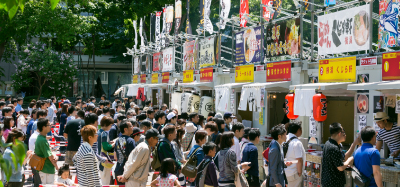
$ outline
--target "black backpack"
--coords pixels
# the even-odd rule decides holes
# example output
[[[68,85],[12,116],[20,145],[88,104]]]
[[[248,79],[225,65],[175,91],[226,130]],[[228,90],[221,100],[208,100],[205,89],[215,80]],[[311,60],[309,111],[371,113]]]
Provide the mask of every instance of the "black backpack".
[[[284,154],[284,158],[286,158],[287,150],[288,152],[289,145],[292,140],[297,138],[298,137],[294,136],[291,138],[286,142],[285,143],[284,142],[282,146]]]

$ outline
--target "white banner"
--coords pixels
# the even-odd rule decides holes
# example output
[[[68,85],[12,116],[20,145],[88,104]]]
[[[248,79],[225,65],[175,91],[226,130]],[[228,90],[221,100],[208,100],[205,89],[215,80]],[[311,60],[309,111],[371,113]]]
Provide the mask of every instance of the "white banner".
[[[229,14],[229,13],[231,6],[231,0],[220,0],[220,5],[222,9],[221,10],[220,15],[221,13],[220,18],[220,29],[225,29],[225,27]]]
[[[133,22],[133,24],[135,35],[135,39],[134,52],[136,52],[138,40],[136,39],[138,38],[137,33],[137,23],[135,19]]]
[[[163,56],[162,67],[162,72],[173,71],[174,63],[174,50],[171,46],[170,48],[166,48],[166,49],[162,51]]]
[[[204,0],[205,5],[204,10],[204,24],[205,30],[209,32],[211,34],[213,34],[213,25],[210,19],[210,15],[211,13],[210,8],[211,4],[211,0]]]
[[[135,57],[134,60],[134,74],[139,74],[140,72],[140,68],[139,57]]]
[[[169,6],[167,7],[166,18],[166,34],[169,34],[172,28],[172,26],[174,15],[174,8],[173,6]]]
[[[139,34],[141,38],[141,45],[139,46],[144,46],[145,45],[144,41],[143,32],[143,25],[142,18],[140,18],[139,33]]]
[[[201,68],[215,65],[215,58],[214,41],[214,37],[210,37],[202,40],[200,40],[200,62],[199,67]]]
[[[160,31],[161,27],[160,24],[160,20],[162,12],[156,12],[156,18],[155,33],[156,46],[156,50],[159,51],[161,49],[160,45],[161,35]]]
[[[322,16],[318,16],[318,55],[334,54],[339,53],[356,51],[365,50],[369,50],[369,41],[371,37],[369,34],[369,30],[373,28],[369,24],[369,20],[372,18],[369,14],[369,5],[370,4],[366,5],[344,10]]]

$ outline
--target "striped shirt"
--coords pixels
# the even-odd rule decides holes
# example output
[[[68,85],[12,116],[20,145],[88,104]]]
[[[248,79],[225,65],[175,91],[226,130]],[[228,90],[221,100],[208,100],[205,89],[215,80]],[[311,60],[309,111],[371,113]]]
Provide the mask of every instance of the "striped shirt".
[[[98,143],[97,141],[93,144],[92,148],[94,152],[94,153],[97,158],[99,162],[104,163],[108,160],[107,159],[102,157],[98,154]],[[81,136],[81,145],[83,144],[83,140]]]
[[[399,150],[400,150],[400,127],[398,126],[393,125],[393,127],[389,130],[387,130],[384,128],[378,131],[377,137],[377,141],[382,141],[387,145],[391,152],[393,152]]]
[[[85,142],[83,143],[82,143],[73,159],[74,165],[75,165],[78,172],[77,175],[78,179],[78,183],[80,187],[94,187],[101,186],[99,172],[97,166],[97,161],[96,156],[92,148],[89,143]]]

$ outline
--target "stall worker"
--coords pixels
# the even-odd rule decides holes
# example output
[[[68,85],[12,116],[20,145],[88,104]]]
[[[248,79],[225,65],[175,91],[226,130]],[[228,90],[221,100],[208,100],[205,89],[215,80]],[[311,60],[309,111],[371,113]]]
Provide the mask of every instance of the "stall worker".
[[[389,117],[386,113],[382,112],[377,112],[374,118],[375,123],[376,122],[380,129],[378,132],[377,136],[376,149],[380,150],[382,148],[383,142],[387,145],[393,157],[399,159],[400,147],[400,127],[399,127],[395,125],[390,121]]]

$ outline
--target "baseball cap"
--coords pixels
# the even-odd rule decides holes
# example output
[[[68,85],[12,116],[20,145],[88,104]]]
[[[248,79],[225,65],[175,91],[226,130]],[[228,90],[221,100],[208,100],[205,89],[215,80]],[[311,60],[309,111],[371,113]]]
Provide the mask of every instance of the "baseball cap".
[[[143,134],[144,132],[144,131],[136,127],[134,127],[133,130],[133,132],[131,136],[134,136],[138,134]]]
[[[224,116],[220,113],[218,113],[213,117],[222,119],[223,117]]]
[[[164,136],[159,134],[158,130],[154,129],[150,129],[146,131],[145,138],[148,139],[152,137],[164,138]]]
[[[390,119],[389,118],[389,116],[384,112],[377,112],[374,116],[374,121],[376,122],[386,120]]]
[[[70,104],[72,103],[68,100],[66,100],[62,103],[65,104]]]
[[[174,112],[170,112],[167,116],[167,119],[170,120],[176,116]]]
[[[235,117],[231,112],[228,112],[224,113],[224,118],[231,118]]]

